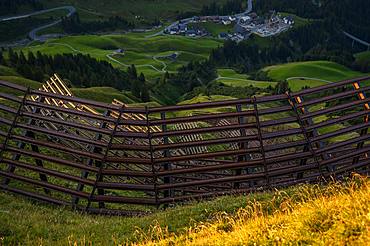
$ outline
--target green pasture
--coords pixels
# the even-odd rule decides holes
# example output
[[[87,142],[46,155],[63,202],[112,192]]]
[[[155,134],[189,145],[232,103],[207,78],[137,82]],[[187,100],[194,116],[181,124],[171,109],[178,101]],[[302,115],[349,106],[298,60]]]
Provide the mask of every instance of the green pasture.
[[[181,66],[186,64],[190,61],[198,61],[206,59],[212,49],[222,44],[220,40],[206,39],[199,39],[177,36],[165,36],[147,37],[148,33],[130,33],[121,35],[94,35],[72,36],[49,40],[43,44],[36,44],[22,49],[24,52],[31,51],[35,53],[38,51],[45,54],[53,55],[65,53],[76,53],[88,54],[98,59],[109,61],[115,66],[125,70],[129,65],[134,64],[137,66],[139,72],[143,72],[148,77],[157,77],[166,71],[175,71]],[[177,59],[173,60],[165,57],[174,53],[178,53]],[[113,54],[116,49],[125,49],[125,54]]]
[[[276,84],[276,82],[250,80],[248,75],[246,74],[240,74],[235,71],[236,70],[230,69],[218,69],[218,73],[220,77],[217,80],[217,81],[229,86],[240,87],[247,87],[252,86],[262,88],[266,88],[270,86],[274,87]]]
[[[334,82],[337,81],[354,77],[364,75],[359,72],[354,71],[344,66],[337,63],[326,61],[309,61],[305,62],[298,62],[288,63],[280,65],[272,66],[264,68],[263,70],[268,72],[268,76],[275,81],[280,81],[285,80],[292,77],[306,77],[317,78]]]

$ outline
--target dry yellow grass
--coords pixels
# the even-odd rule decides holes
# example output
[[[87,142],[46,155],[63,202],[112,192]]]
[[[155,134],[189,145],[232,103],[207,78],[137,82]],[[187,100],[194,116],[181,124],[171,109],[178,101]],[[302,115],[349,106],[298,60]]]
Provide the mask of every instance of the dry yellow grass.
[[[267,203],[252,202],[246,207],[240,209],[235,215],[220,214],[212,221],[200,224],[194,228],[189,228],[185,233],[178,235],[168,233],[166,229],[159,226],[152,227],[150,231],[142,234],[142,245],[370,245],[370,181],[355,174],[351,181],[346,184],[340,183],[333,183],[325,187],[306,185],[299,187],[297,192],[292,195],[277,191],[273,199]]]

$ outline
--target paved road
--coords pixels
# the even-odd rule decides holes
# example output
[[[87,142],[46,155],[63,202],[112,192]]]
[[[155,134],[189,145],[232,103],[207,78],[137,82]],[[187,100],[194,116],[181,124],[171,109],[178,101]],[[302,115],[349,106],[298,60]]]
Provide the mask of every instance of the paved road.
[[[369,50],[370,46],[370,43],[360,39],[344,31],[343,30],[344,35],[345,35],[355,41],[361,44],[363,44],[363,45],[368,47]]]
[[[253,8],[253,4],[252,0],[248,0],[248,7],[246,11],[242,13],[235,15],[236,17],[240,17],[244,15],[249,14],[251,11],[252,13]]]
[[[334,82],[322,79],[317,78],[305,77],[291,77],[286,79],[287,81],[294,80],[310,80],[319,81],[327,83],[334,83]]]
[[[28,14],[15,16],[11,17],[4,17],[0,18],[0,22],[6,21],[10,21],[13,20],[27,18],[33,16],[42,14],[58,10],[65,9],[69,11],[68,17],[72,15],[76,10],[73,6],[60,6],[62,7],[58,7],[44,10],[38,11],[33,12]]]
[[[39,11],[24,15],[20,15],[11,17],[6,17],[0,18],[0,22],[4,22],[9,21],[26,18],[33,16],[42,14],[59,10],[63,10],[63,9],[68,11],[68,13],[65,17],[69,17],[73,15],[76,11],[75,7],[71,6],[60,6],[62,7],[58,7]],[[38,41],[43,41],[41,37],[37,36],[37,32],[41,31],[42,30],[56,25],[62,22],[60,21],[62,20],[58,20],[51,23],[34,29],[30,31],[28,35],[31,40]]]

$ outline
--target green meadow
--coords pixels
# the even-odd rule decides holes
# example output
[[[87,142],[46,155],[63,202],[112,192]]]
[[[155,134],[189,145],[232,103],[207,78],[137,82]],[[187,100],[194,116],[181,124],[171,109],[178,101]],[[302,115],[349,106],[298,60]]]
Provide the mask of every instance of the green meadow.
[[[355,56],[357,62],[362,63],[367,62],[369,65],[370,61],[370,51],[365,51],[363,52],[357,53]]]
[[[331,82],[335,82],[343,80],[357,77],[364,76],[365,74],[352,70],[346,67],[336,63],[327,61],[309,61],[307,62],[298,62],[266,67],[267,68],[262,69],[267,72],[269,77],[275,81],[279,81],[288,80],[290,88],[294,91],[300,90],[304,86],[313,87],[323,85]]]
[[[229,86],[238,87],[247,87],[252,86],[262,88],[268,88],[266,87],[272,86],[272,87],[276,86],[276,82],[264,81],[258,81],[249,79],[249,75],[245,74],[240,74],[235,71],[236,70],[230,69],[218,69],[219,79],[218,77],[217,81]]]
[[[152,33],[130,33],[121,35],[94,35],[72,36],[49,40],[43,44],[37,44],[21,49],[25,52],[31,51],[35,53],[39,51],[45,54],[53,55],[65,53],[76,53],[88,54],[98,59],[109,61],[116,67],[126,69],[129,65],[134,64],[137,66],[139,72],[143,72],[148,78],[158,77],[166,71],[174,72],[180,67],[191,61],[198,61],[206,59],[212,49],[223,44],[218,40],[206,38],[198,39],[179,36],[163,36],[147,37]],[[178,53],[178,57],[174,60],[167,58],[170,54]],[[116,49],[124,49],[124,54],[113,54]]]

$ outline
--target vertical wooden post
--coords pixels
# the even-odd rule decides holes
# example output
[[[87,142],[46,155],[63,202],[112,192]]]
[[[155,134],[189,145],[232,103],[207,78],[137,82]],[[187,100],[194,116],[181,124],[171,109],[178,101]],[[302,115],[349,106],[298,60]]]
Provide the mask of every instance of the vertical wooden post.
[[[366,94],[363,92],[359,92],[357,95],[360,100],[365,100],[366,98]],[[368,133],[368,129],[370,128],[366,128],[362,130],[361,129],[360,135],[361,137],[367,135]],[[353,158],[352,165],[354,165],[358,163],[360,159],[360,156],[357,156]],[[356,149],[358,150],[364,147],[365,141],[361,141],[363,142],[358,143]],[[353,84],[354,89],[356,90],[360,90],[361,87],[360,86],[357,82]],[[365,103],[364,106],[364,110],[369,111],[370,109],[370,107],[368,103]],[[369,112],[364,118],[364,123],[368,123],[369,121]],[[366,152],[365,155],[367,155]]]
[[[262,134],[261,126],[259,116],[257,101],[256,97],[253,97],[254,112],[255,114],[256,122],[258,133],[258,137],[260,144],[261,153],[264,167],[264,171],[266,182],[268,187],[270,187],[270,178],[268,173],[268,169],[266,159],[265,151]]]
[[[287,92],[288,100],[294,111],[296,115],[296,117],[301,129],[306,142],[306,145],[312,156],[317,164],[318,170],[321,176],[322,176],[321,162],[319,160],[312,146],[312,144],[310,138],[310,137],[307,132],[303,122],[296,106],[296,104],[293,98],[289,92]],[[298,180],[303,178],[303,173],[300,173],[298,177],[297,175]]]
[[[313,128],[311,132],[307,132],[307,134],[309,138],[313,137],[317,137],[319,135],[317,130]],[[306,120],[302,120],[302,122],[305,126],[309,126],[314,124],[313,120],[310,118]],[[304,101],[303,97],[298,96],[298,97],[293,98],[294,102],[299,105],[300,104],[304,102]],[[337,169],[335,165],[330,165],[326,168],[328,172],[333,172]],[[324,161],[330,159],[329,155],[327,153],[323,153],[322,152],[321,157]],[[319,142],[315,144],[317,148],[321,148],[320,149],[325,147],[325,144],[321,141],[319,141]],[[310,113],[307,107],[304,107],[299,110],[302,114]],[[302,161],[301,159],[300,165],[303,166],[307,163],[307,159],[303,159]],[[309,151],[309,146],[305,145],[304,147],[304,151]],[[297,178],[301,179],[302,178],[303,178],[301,174],[298,174]]]
[[[86,206],[85,211],[88,211],[90,208],[92,200],[94,196],[96,190],[98,189],[98,193],[100,193],[99,195],[104,195],[104,191],[103,190],[103,194],[101,194],[101,188],[99,192],[99,187],[98,183],[103,179],[103,175],[102,173],[108,158],[109,152],[111,148],[117,129],[121,120],[122,115],[124,110],[124,106],[121,106],[119,110],[119,114],[115,123],[113,130],[112,130],[109,142],[106,147],[106,149],[103,160],[100,165],[98,173],[97,173],[93,188],[88,198],[88,201]],[[104,203],[100,202],[99,203],[99,207],[104,207]]]
[[[251,159],[251,158],[250,154],[249,154],[245,153],[247,154],[238,155],[238,157],[237,161],[240,162],[246,161]],[[238,143],[239,149],[239,150],[243,150],[247,151],[248,147],[248,143],[247,141],[245,142]],[[240,126],[246,124],[246,121],[245,116],[238,116],[238,123]],[[245,127],[240,127],[239,130],[241,137],[246,137],[247,135]],[[243,112],[241,104],[237,104],[236,107],[236,111],[239,113]],[[242,169],[236,169],[234,173],[235,176],[241,175],[242,173]],[[236,189],[237,189],[240,187],[240,183],[238,182],[234,182],[233,184],[233,188]],[[246,168],[246,171],[248,175],[250,172],[249,168]]]
[[[169,189],[171,190],[168,190],[164,191],[164,196],[165,198],[169,197],[173,197],[173,190]],[[163,156],[166,158],[171,157],[171,154],[168,148],[163,151]],[[171,176],[167,176],[165,177],[164,178],[164,184],[169,184],[172,182],[172,178]],[[164,170],[167,171],[172,169],[171,163],[165,163],[164,166]],[[164,145],[168,145],[169,144],[169,140],[168,136],[165,135],[163,138],[163,143]],[[165,133],[167,132],[167,124],[165,123],[163,123],[161,127],[162,132]],[[161,120],[163,120],[163,122],[166,118],[166,112],[161,112]]]
[[[154,156],[152,142],[152,138],[149,115],[149,110],[147,106],[145,108],[146,113],[147,129],[147,134],[150,152],[150,157],[152,169],[153,180],[155,201],[156,206],[158,209],[160,205],[159,198],[159,194],[157,186],[158,180],[157,175],[156,164],[154,160]]]
[[[97,154],[101,154],[102,151],[101,148],[95,147],[97,146],[90,146],[89,151],[90,152]],[[79,200],[79,198],[78,197],[73,197],[72,200],[72,205],[75,209],[78,204]],[[85,170],[84,169],[81,173],[81,178],[86,179],[88,178],[89,172]],[[102,129],[108,128],[107,127],[108,124],[105,122],[100,122],[99,124],[99,128]],[[96,133],[94,140],[97,141],[101,140],[102,138],[102,134],[100,133]],[[84,184],[80,183],[77,186],[76,190],[79,191],[83,191],[84,187]],[[94,162],[95,161],[91,158],[89,158],[86,163],[87,166],[92,166]],[[110,110],[106,110],[104,114],[106,117],[110,116],[111,114]],[[101,163],[100,161],[100,165],[96,160],[95,166],[98,167],[102,164]],[[98,193],[103,193],[99,188]]]
[[[30,92],[30,89],[29,86],[23,97],[22,101],[19,106],[16,114],[14,117],[12,124],[9,129],[8,132],[8,133],[4,141],[2,149],[0,151],[0,163],[3,158],[3,155],[6,149],[8,142],[11,138],[12,132],[14,128],[15,128],[19,117],[25,104],[27,97]],[[11,165],[9,165],[7,169],[7,172],[12,173],[15,171],[15,166]],[[8,178],[4,178],[2,182],[3,185],[8,185],[10,181],[10,179]],[[23,143],[19,143],[20,147],[24,148],[25,146],[25,144]],[[20,154],[18,157],[19,160],[20,156]]]

